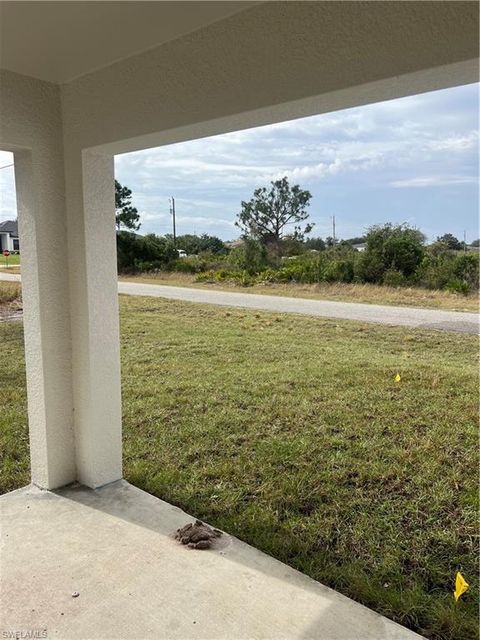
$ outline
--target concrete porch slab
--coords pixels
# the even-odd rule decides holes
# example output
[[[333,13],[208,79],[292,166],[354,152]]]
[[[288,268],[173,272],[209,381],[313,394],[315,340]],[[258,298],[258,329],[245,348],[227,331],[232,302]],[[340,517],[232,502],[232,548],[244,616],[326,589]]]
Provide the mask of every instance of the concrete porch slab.
[[[231,639],[411,640],[421,637],[413,633],[230,536],[225,536],[223,548],[205,551],[191,550],[172,540],[171,533],[193,519],[177,508],[121,481],[96,490],[73,486],[54,493],[29,486],[0,498],[1,524],[1,551],[0,632],[38,632],[49,638],[76,639]]]

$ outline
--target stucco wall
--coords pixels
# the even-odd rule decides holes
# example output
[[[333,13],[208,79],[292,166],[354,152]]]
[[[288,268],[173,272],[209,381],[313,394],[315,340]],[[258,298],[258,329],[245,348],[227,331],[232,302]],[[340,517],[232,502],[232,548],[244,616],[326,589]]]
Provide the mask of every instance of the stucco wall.
[[[69,296],[63,161],[63,142],[61,124],[60,91],[57,86],[3,71],[0,76],[0,149],[14,151],[19,228],[22,245],[22,279],[26,352],[28,404],[31,450],[32,477],[40,486],[59,486],[75,480],[71,367]],[[51,242],[52,236],[56,239],[54,251]]]

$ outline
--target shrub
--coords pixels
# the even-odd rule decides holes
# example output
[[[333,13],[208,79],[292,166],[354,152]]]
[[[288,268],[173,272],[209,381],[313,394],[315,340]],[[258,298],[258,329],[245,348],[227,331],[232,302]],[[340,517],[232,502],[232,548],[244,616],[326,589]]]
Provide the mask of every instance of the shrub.
[[[151,234],[144,237],[137,236],[132,232],[122,231],[117,234],[117,259],[118,269],[120,272],[133,271],[147,271],[165,268],[175,260],[177,255],[172,243],[167,239]]]
[[[306,254],[294,260],[290,261],[287,265],[283,267],[289,269],[292,275],[291,279],[303,283],[318,283],[325,280],[325,270],[328,263],[328,259],[323,253],[319,254]]]
[[[452,269],[453,267],[453,261],[451,255],[439,254],[435,255],[430,253],[424,257],[415,274],[416,283],[427,288],[436,289],[444,289],[453,275]]]
[[[424,236],[417,230],[404,225],[394,225],[390,224],[373,226],[369,230],[366,237],[367,247],[365,251],[357,260],[356,278],[362,281],[381,283],[385,272],[389,270],[399,271],[407,278],[413,275],[422,260],[425,253],[424,242]]]
[[[479,254],[474,254],[458,253],[447,249],[444,247],[442,251],[438,243],[429,247],[428,253],[423,259],[416,272],[415,277],[416,283],[427,288],[448,289],[452,291],[461,292],[477,290],[479,286]]]
[[[217,281],[217,273],[213,270],[207,270],[209,271],[202,272],[197,274],[196,278],[196,282],[213,282]]]
[[[208,265],[206,261],[199,258],[191,256],[191,257],[184,258],[178,259],[169,265],[169,267],[172,271],[176,271],[182,273],[188,273],[193,274],[208,270],[207,269]]]
[[[380,283],[383,278],[385,268],[381,256],[376,253],[366,251],[359,254],[355,262],[354,269],[354,276],[356,281],[371,283]]]
[[[383,250],[384,264],[387,269],[392,269],[400,271],[403,275],[407,277],[413,274],[423,258],[424,254],[424,249],[420,242],[406,233],[403,235],[395,235],[391,237],[385,242]]]
[[[251,286],[255,284],[255,277],[251,275],[248,271],[245,270],[241,272],[236,274],[235,273],[235,278],[240,285],[247,287],[247,286]]]
[[[453,266],[453,272],[455,276],[467,284],[471,289],[479,289],[479,267],[480,265],[479,254],[471,254],[463,253],[461,254],[456,254]]]
[[[278,282],[278,270],[271,268],[267,268],[260,273],[257,277],[257,281],[262,284],[269,283]]]
[[[333,260],[326,265],[324,272],[324,279],[328,282],[340,282],[349,283],[353,281],[354,277],[354,259],[347,259]]]
[[[383,284],[394,287],[398,287],[403,286],[407,283],[407,280],[401,271],[391,269],[385,272],[383,280]]]
[[[453,293],[459,293],[464,295],[468,295],[471,289],[470,285],[466,281],[458,279],[453,279],[448,282],[445,288],[449,291]]]
[[[258,241],[252,239],[246,238],[241,246],[232,251],[229,258],[229,264],[234,267],[240,270],[245,271],[252,275],[257,273],[268,266],[267,253],[266,247]]]

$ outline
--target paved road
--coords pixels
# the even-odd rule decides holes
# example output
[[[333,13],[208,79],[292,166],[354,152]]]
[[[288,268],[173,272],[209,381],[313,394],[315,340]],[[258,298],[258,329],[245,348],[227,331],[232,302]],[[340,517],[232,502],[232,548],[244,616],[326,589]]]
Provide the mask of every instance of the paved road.
[[[183,301],[286,313],[294,313],[328,318],[347,319],[370,323],[398,326],[402,326],[477,334],[479,330],[479,315],[475,313],[459,312],[407,307],[400,307],[318,300],[237,292],[230,292],[128,282],[119,282],[119,293],[130,295],[161,297]],[[0,273],[0,280],[21,280],[19,275]]]

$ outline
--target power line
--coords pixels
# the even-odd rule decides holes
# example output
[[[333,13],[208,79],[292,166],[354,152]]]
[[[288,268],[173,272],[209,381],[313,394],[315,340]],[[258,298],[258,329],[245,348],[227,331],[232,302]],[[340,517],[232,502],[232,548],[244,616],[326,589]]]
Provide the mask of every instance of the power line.
[[[12,164],[5,165],[1,167],[0,168],[1,169],[2,169],[14,166],[14,163],[10,163]]]

